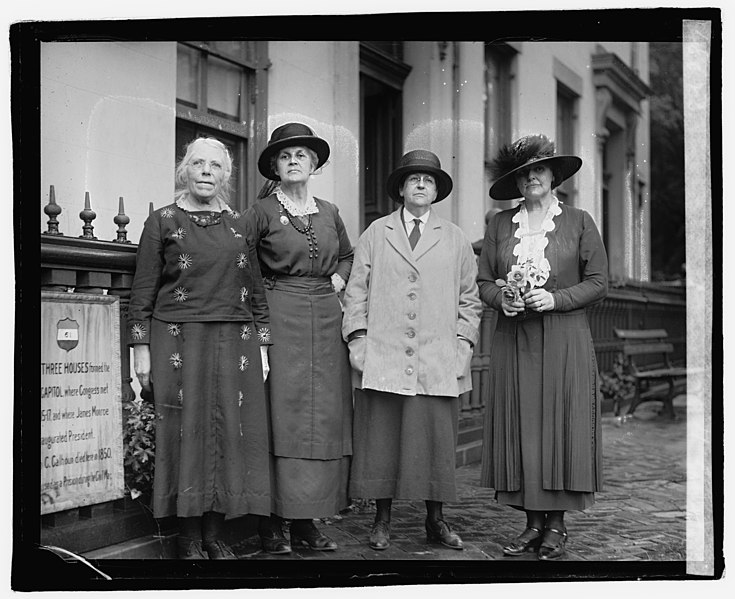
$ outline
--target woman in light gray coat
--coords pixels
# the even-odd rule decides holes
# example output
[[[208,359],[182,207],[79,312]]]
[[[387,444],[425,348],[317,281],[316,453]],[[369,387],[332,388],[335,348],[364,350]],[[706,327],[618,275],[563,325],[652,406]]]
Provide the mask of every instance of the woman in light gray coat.
[[[458,550],[463,548],[460,536],[451,531],[442,514],[442,503],[457,500],[454,475],[459,395],[471,389],[470,362],[479,327],[481,308],[476,281],[477,267],[470,241],[457,226],[443,219],[431,209],[432,203],[447,198],[453,185],[450,176],[441,169],[439,160],[431,151],[415,150],[404,155],[398,168],[388,177],[388,194],[403,207],[371,224],[358,241],[351,275],[346,290],[342,334],[349,343],[350,357],[356,380],[353,458],[350,487],[350,497],[377,498],[377,516],[370,535],[370,547],[381,550],[390,545],[390,514],[392,498],[425,499],[427,509],[426,538]]]

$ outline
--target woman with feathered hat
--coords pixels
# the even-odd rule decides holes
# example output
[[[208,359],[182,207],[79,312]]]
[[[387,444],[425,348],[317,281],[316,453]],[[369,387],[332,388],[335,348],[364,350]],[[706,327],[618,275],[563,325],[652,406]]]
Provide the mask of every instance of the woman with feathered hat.
[[[353,249],[336,205],[314,197],[309,190],[309,183],[314,173],[325,166],[330,153],[329,144],[303,123],[287,123],[274,130],[258,161],[259,172],[269,180],[259,195],[261,199],[244,215],[249,235],[256,245],[270,310],[274,344],[269,357],[271,372],[268,387],[272,436],[272,515],[262,520],[259,530],[263,550],[275,554],[290,553],[291,547],[283,535],[282,520],[290,520],[290,544],[321,551],[335,551],[337,544],[315,526],[313,519],[334,515],[347,506],[347,490],[352,438],[352,398],[348,352],[341,336],[342,312],[337,294],[344,288],[352,267]]]
[[[583,163],[578,156],[556,155],[554,144],[544,135],[526,136],[501,149],[493,163],[495,181],[489,192],[493,200],[521,200],[516,207],[497,213],[487,227],[480,259],[478,282],[482,301],[499,311],[490,360],[490,375],[482,460],[481,484],[495,489],[498,502],[526,512],[526,529],[503,548],[504,554],[514,556],[536,550],[541,561],[563,557],[567,538],[564,515],[567,510],[583,510],[594,504],[594,493],[602,487],[602,467],[599,387],[595,351],[584,308],[606,297],[608,265],[605,249],[595,223],[587,211],[560,203],[553,189],[577,172]]]

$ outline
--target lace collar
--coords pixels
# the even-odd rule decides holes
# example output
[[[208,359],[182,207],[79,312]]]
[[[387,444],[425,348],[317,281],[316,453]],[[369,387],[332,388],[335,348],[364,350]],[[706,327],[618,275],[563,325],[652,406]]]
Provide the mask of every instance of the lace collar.
[[[297,207],[295,203],[283,192],[280,186],[277,186],[274,191],[279,202],[292,216],[298,217],[318,213],[319,211],[313,196],[309,192],[305,206],[302,208]]]
[[[216,198],[216,200],[208,210],[199,206],[195,206],[190,197],[185,194],[176,199],[175,203],[178,207],[186,212],[210,212],[219,213],[224,212],[233,213],[233,210],[220,198]]]
[[[519,209],[513,217],[512,222],[517,223],[518,227],[514,235],[519,241],[514,248],[513,253],[517,258],[517,265],[525,265],[528,279],[532,287],[542,287],[548,279],[550,272],[550,265],[545,256],[545,249],[548,243],[547,233],[555,229],[554,217],[562,213],[557,197],[553,197],[552,201],[542,221],[540,229],[532,231],[529,226],[528,212],[524,202],[520,205]]]

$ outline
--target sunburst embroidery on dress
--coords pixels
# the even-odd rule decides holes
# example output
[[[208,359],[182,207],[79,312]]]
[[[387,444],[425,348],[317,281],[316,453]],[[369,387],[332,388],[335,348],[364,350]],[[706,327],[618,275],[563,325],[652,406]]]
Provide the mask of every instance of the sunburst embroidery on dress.
[[[232,218],[236,220],[240,218],[241,217],[241,213],[233,210],[233,211],[230,212],[231,219]]]
[[[180,354],[177,352],[171,354],[169,360],[174,369],[179,369],[183,366],[183,361]]]
[[[178,265],[179,269],[184,270],[188,268],[192,265],[193,260],[189,254],[180,254],[178,257]]]
[[[245,371],[248,367],[249,365],[249,361],[247,357],[245,356],[240,356],[239,361],[239,368],[241,371]]]
[[[244,396],[241,390],[238,393],[238,407],[241,407],[244,399]]]
[[[175,301],[180,303],[186,301],[189,295],[189,290],[181,286],[172,291]]]
[[[242,235],[235,230],[235,229],[231,227],[231,231],[233,232],[235,238],[242,238]]]
[[[243,269],[248,265],[248,258],[246,254],[242,252],[238,254],[236,261],[238,268]]]
[[[263,343],[269,343],[271,338],[271,334],[269,329],[264,327],[258,329],[258,337],[260,342]]]
[[[240,332],[240,335],[242,339],[248,341],[251,337],[252,332],[249,325],[242,325]]]
[[[186,235],[186,231],[184,228],[180,227],[175,230],[175,231],[171,233],[171,238],[178,239],[183,239]]]
[[[168,333],[175,337],[179,335],[181,331],[181,324],[177,323],[168,323],[167,325],[167,329]]]
[[[166,208],[161,209],[159,213],[162,218],[173,218],[174,214],[174,210],[170,207],[166,207]]]
[[[242,287],[240,290],[240,300],[241,302],[245,302],[248,297],[249,293],[248,289],[246,287]]]
[[[145,324],[137,323],[131,326],[131,334],[132,338],[136,340],[140,340],[144,338],[146,334],[146,329]]]
[[[181,406],[183,403],[183,390],[181,389],[179,389],[177,394],[178,402]]]

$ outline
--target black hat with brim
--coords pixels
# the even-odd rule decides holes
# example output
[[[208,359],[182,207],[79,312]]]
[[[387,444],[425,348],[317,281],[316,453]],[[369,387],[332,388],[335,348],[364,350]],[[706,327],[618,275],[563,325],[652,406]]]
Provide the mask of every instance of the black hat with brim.
[[[405,177],[412,173],[426,173],[434,176],[437,184],[437,196],[433,203],[436,203],[444,199],[452,192],[453,182],[449,174],[442,170],[439,158],[432,152],[425,150],[413,150],[403,155],[397,168],[389,175],[386,186],[388,195],[396,202],[403,203],[403,199],[400,193],[400,188]]]
[[[262,151],[258,160],[258,169],[263,176],[274,181],[279,181],[280,177],[273,172],[271,165],[271,157],[285,147],[292,147],[301,146],[310,148],[317,154],[318,160],[315,170],[323,166],[329,157],[330,153],[330,148],[327,142],[316,135],[311,128],[301,123],[287,123],[280,126],[273,131],[268,145]]]
[[[512,200],[524,197],[516,184],[516,175],[518,171],[536,164],[545,163],[560,176],[553,181],[555,187],[576,173],[582,167],[582,158],[572,155],[556,155],[553,142],[541,134],[522,138],[502,148],[493,162],[492,167],[496,179],[489,191],[490,197],[496,200]]]

